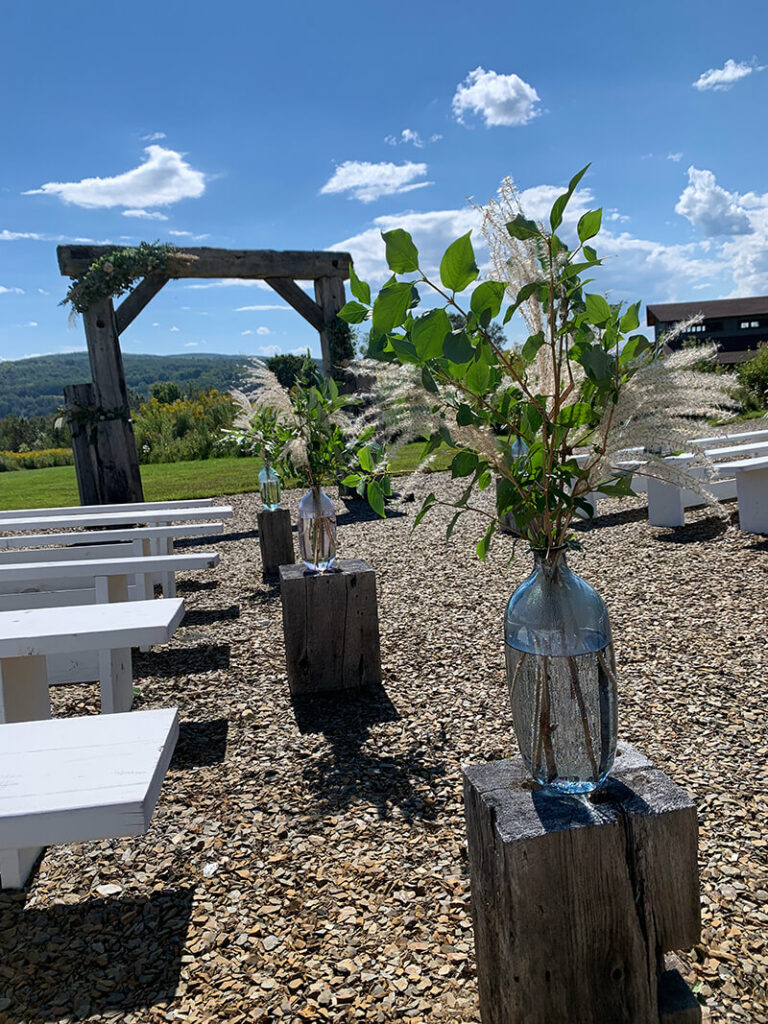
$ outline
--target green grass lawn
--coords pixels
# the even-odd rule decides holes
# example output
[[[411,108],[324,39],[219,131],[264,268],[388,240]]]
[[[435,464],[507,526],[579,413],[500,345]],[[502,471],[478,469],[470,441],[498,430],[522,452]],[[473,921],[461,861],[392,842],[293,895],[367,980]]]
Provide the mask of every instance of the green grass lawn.
[[[259,490],[257,477],[261,464],[259,460],[232,457],[202,461],[143,465],[141,471],[145,499],[149,501],[194,498],[243,493]],[[53,507],[79,504],[79,500],[74,467],[53,467],[44,469],[24,470],[0,473],[0,509]],[[394,459],[393,469],[396,474],[408,474],[419,464],[422,443],[403,446]],[[441,450],[431,468],[444,470],[450,464],[451,452]]]

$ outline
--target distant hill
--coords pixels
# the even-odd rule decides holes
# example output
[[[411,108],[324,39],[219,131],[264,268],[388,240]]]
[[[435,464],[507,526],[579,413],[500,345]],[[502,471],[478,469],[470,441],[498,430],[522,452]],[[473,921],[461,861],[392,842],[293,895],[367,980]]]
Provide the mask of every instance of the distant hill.
[[[63,402],[62,388],[65,384],[85,382],[91,379],[87,352],[78,352],[0,362],[0,418],[10,413],[26,417],[53,413]],[[134,394],[148,398],[150,385],[158,381],[175,381],[184,388],[188,385],[204,390],[214,387],[224,391],[241,383],[245,366],[249,361],[247,357],[206,354],[160,356],[122,353],[127,385]]]

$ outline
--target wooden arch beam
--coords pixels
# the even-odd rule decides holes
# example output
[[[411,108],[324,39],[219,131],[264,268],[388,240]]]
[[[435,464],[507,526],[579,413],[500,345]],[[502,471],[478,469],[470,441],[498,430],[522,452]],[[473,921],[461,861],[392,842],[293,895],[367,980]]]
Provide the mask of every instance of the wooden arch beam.
[[[173,256],[169,257],[166,273],[171,278],[235,278],[244,279],[289,278],[295,280],[315,280],[322,277],[348,278],[351,258],[347,252],[251,250],[235,250],[204,247],[179,248],[179,253],[195,258],[174,263]],[[61,275],[76,277],[85,272],[93,262],[102,256],[115,251],[116,246],[76,245],[61,245],[56,248]]]
[[[165,274],[155,273],[143,278],[133,289],[115,311],[117,330],[118,334],[122,333],[170,279]]]
[[[293,280],[289,278],[277,278],[271,277],[264,280],[314,328],[320,333],[324,327],[324,320],[322,308]]]

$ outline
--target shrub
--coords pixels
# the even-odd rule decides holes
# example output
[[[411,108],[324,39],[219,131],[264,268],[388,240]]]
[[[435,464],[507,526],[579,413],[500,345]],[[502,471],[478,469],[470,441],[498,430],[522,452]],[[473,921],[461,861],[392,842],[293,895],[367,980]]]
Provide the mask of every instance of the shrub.
[[[139,413],[134,417],[133,424],[140,463],[160,463],[204,459],[235,454],[236,446],[235,442],[221,445],[221,430],[232,427],[237,408],[229,395],[213,389],[193,399],[179,399],[169,403],[161,402],[155,397],[140,406]]]
[[[281,354],[271,357],[266,360],[266,366],[275,376],[282,387],[288,390],[295,384],[302,370],[304,359],[298,355],[286,354]]]
[[[0,451],[0,472],[11,471],[23,469],[35,469],[71,465],[74,461],[72,450],[68,448],[55,448],[20,452],[6,451]]]
[[[742,403],[746,406],[750,404],[755,408],[762,409],[768,407],[768,343],[759,346],[756,354],[753,358],[739,366],[736,373],[739,383],[746,394],[742,397],[747,400]]]

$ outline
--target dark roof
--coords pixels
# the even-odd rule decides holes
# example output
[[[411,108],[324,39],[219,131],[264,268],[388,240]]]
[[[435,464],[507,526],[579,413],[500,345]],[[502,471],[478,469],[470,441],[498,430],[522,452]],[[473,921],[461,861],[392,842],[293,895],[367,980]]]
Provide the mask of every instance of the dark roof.
[[[678,322],[700,313],[706,318],[768,314],[768,296],[751,297],[705,301],[695,301],[679,303],[655,304],[646,306],[647,326],[654,326],[656,322],[669,323]]]

